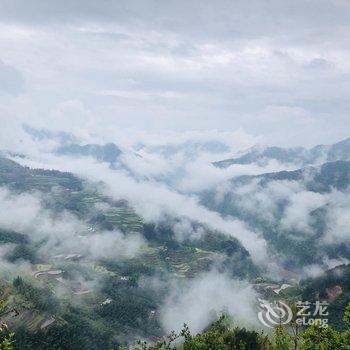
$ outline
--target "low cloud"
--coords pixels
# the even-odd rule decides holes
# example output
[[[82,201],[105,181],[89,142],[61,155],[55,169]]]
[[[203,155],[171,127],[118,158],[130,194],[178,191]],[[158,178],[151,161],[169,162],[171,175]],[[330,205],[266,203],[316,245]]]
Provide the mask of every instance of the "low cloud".
[[[186,323],[189,327],[193,334],[202,330],[221,313],[225,312],[229,313],[237,324],[248,326],[257,325],[257,318],[254,306],[256,299],[256,295],[251,286],[244,282],[231,279],[228,275],[220,273],[216,271],[211,272],[200,275],[193,279],[186,281],[174,283],[170,289],[170,293],[161,308],[160,313],[161,322],[164,328],[168,332],[174,330],[178,331],[180,326]]]
[[[0,188],[0,228],[10,230],[28,235],[31,240],[36,243],[41,242],[37,251],[40,257],[44,259],[52,257],[59,254],[82,254],[94,260],[102,258],[109,258],[115,260],[119,260],[134,257],[140,252],[140,248],[147,244],[139,234],[132,234],[126,235],[118,231],[104,231],[93,233],[86,235],[82,234],[87,230],[88,224],[80,220],[74,215],[67,212],[55,213],[43,207],[41,195],[37,194],[17,194],[10,191],[5,188]]]
[[[327,230],[325,235],[323,238],[323,242],[326,244],[346,244],[350,242],[350,204],[349,193],[347,192],[343,193],[335,190],[328,195],[329,206],[328,204],[327,219]]]
[[[12,282],[11,278],[16,275],[22,275],[24,276],[31,272],[31,266],[29,262],[22,260],[17,261],[14,263],[9,262],[7,258],[9,254],[13,252],[14,248],[14,244],[2,244],[0,247],[0,262],[1,266],[0,275],[2,279]]]
[[[51,157],[46,159],[47,162],[34,162],[18,159],[19,161],[29,165],[47,168],[53,168],[65,171],[71,171],[81,176],[97,182],[102,181],[107,185],[104,190],[106,194],[117,199],[127,199],[136,212],[148,221],[152,221],[156,222],[161,220],[165,214],[175,217],[186,217],[192,220],[206,224],[212,228],[237,238],[249,252],[255,262],[263,264],[267,259],[266,243],[259,233],[248,229],[242,221],[233,219],[227,221],[219,214],[210,210],[199,204],[199,199],[193,195],[185,195],[170,189],[163,183],[152,181],[138,181],[132,178],[124,171],[110,169],[106,164],[96,163],[93,159],[82,158],[78,159]]]
[[[285,210],[284,216],[281,221],[281,227],[286,230],[290,229],[294,229],[302,231],[306,233],[312,233],[312,229],[310,225],[312,219],[310,215],[313,211],[324,206],[327,202],[327,198],[321,194],[309,191],[301,191],[293,194],[289,198],[289,202]]]

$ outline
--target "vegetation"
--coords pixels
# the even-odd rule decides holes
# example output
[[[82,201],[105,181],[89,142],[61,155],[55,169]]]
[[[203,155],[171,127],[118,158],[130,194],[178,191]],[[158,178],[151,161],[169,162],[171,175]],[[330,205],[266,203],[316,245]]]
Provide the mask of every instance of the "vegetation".
[[[206,330],[202,333],[195,335],[191,334],[187,325],[185,325],[180,334],[171,333],[167,338],[152,345],[149,345],[145,342],[138,342],[136,346],[135,350],[168,350],[172,349],[191,350],[209,350],[213,349],[222,350],[249,350],[266,350],[270,349],[271,343],[265,334],[247,330],[244,328],[230,327],[227,316],[221,316],[219,320],[215,322]],[[179,341],[181,339],[181,345],[176,345]]]
[[[6,323],[5,322],[0,320],[0,350],[13,350],[12,346],[13,342],[14,333],[10,331]],[[0,317],[2,317],[7,314],[6,305],[4,301],[0,299]]]
[[[196,239],[178,240],[173,228],[179,219],[165,218],[161,224],[147,223],[129,207],[126,201],[116,201],[100,193],[98,184],[86,183],[69,173],[25,168],[11,161],[0,158],[0,184],[5,184],[14,192],[40,192],[43,207],[58,215],[65,210],[87,224],[85,230],[75,233],[83,237],[103,231],[119,230],[126,234],[139,233],[147,242],[147,246],[138,257],[121,259],[102,258],[97,260],[84,255],[74,258],[43,256],[36,253],[45,245],[46,241],[33,241],[29,234],[0,229],[0,244],[10,244],[11,248],[5,257],[8,263],[24,263],[30,267],[30,273],[18,277],[9,272],[1,277],[6,292],[4,297],[7,307],[18,307],[18,315],[5,321],[16,332],[15,343],[12,334],[4,324],[0,330],[0,349],[37,350],[87,350],[114,350],[121,344],[129,344],[139,337],[146,339],[162,339],[163,334],[159,318],[159,307],[171,287],[165,284],[155,292],[145,286],[144,280],[156,276],[160,279],[170,275],[177,279],[192,278],[211,269],[213,265],[235,277],[255,281],[262,271],[252,261],[248,252],[237,239],[213,230],[198,222],[191,222],[189,229],[199,233]],[[232,326],[224,316],[201,334],[192,335],[187,326],[178,334],[172,334],[166,339],[150,345],[140,341],[135,347],[140,350],[174,349],[185,350],[233,349],[242,350],[305,350],[350,349],[350,306],[346,310],[344,323],[340,316],[350,300],[350,266],[341,266],[319,278],[308,279],[278,295],[294,300],[305,300],[328,299],[328,291],[335,287],[341,292],[330,305],[330,327],[326,329],[314,324],[303,331],[278,326],[273,336],[267,334]],[[283,252],[286,248],[293,259],[290,266],[310,264],[318,259],[320,253],[312,240],[290,239],[275,228],[241,211],[229,199],[225,205],[228,215],[234,213],[254,228],[261,230],[267,240],[272,240],[276,250]],[[313,213],[315,229],[323,232],[326,214],[321,210]],[[333,181],[327,174],[336,170],[325,168],[318,183]],[[346,255],[348,247],[333,247],[332,254],[336,257],[339,251]],[[61,271],[56,275],[42,274],[38,278],[34,272],[44,272],[48,270]],[[264,291],[270,298],[277,297],[272,288]],[[301,174],[276,174],[276,177],[297,176]],[[294,231],[291,236],[299,237],[302,232]],[[277,214],[281,215],[284,206],[282,202]],[[97,282],[99,288],[89,288]],[[267,178],[261,182],[272,180]]]
[[[210,350],[214,349],[223,350],[345,350],[350,348],[350,303],[345,310],[344,320],[348,329],[343,332],[338,332],[329,326],[325,326],[320,323],[316,323],[308,327],[301,334],[296,334],[291,331],[290,326],[277,326],[272,337],[262,332],[250,331],[244,328],[234,327],[230,323],[227,316],[222,316],[207,329],[201,333],[196,335],[191,334],[186,324],[179,334],[172,333],[165,339],[150,345],[145,342],[138,342],[134,350]]]

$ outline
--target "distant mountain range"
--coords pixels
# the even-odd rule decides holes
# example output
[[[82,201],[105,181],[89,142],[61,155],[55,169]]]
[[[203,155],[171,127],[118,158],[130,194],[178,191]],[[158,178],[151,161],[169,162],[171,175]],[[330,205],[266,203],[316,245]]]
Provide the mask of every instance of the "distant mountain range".
[[[346,227],[347,218],[350,214],[350,199],[349,195],[350,179],[350,161],[344,160],[336,160],[313,166],[306,166],[294,171],[283,171],[253,175],[246,175],[233,178],[227,183],[214,189],[203,192],[201,196],[202,204],[226,217],[237,218],[245,222],[253,230],[259,230],[277,255],[284,256],[285,265],[293,269],[311,264],[318,264],[323,265],[324,261],[342,259],[350,261],[350,249],[346,237],[350,237],[350,228]],[[345,152],[350,143],[347,139],[346,141],[327,147],[326,159],[349,158],[349,153]],[[321,145],[312,150],[321,149]],[[260,158],[256,155],[255,160]],[[279,159],[288,159],[284,157]]]
[[[54,151],[57,155],[82,156],[89,156],[94,158],[99,161],[106,162],[112,164],[116,163],[119,157],[123,153],[117,145],[113,143],[99,144],[83,144],[78,141],[76,137],[71,134],[64,132],[54,132],[44,129],[38,129],[24,124],[23,128],[32,138],[40,141],[45,139],[56,140],[58,144]]]
[[[293,171],[283,171],[268,173],[257,175],[244,175],[231,180],[231,182],[237,185],[251,182],[253,180],[258,180],[259,185],[266,186],[269,182],[278,181],[295,181],[304,182],[306,190],[317,192],[326,192],[334,189],[341,190],[345,190],[349,187],[350,181],[350,161],[338,160],[340,161],[328,162],[318,166],[309,166]]]
[[[124,335],[140,334],[145,337],[164,335],[159,325],[161,300],[167,293],[166,277],[172,276],[179,285],[185,279],[197,278],[214,267],[232,277],[251,282],[268,299],[277,293],[269,288],[272,284],[278,291],[281,283],[289,283],[286,291],[280,290],[278,297],[293,300],[303,295],[304,300],[317,300],[319,296],[331,302],[332,324],[341,326],[341,311],[350,300],[349,282],[350,278],[350,230],[348,226],[350,214],[350,139],[328,146],[320,145],[310,149],[269,147],[252,149],[240,157],[213,163],[219,168],[226,168],[234,164],[266,164],[270,159],[286,165],[293,164],[295,169],[234,177],[197,194],[202,205],[220,216],[222,220],[237,218],[251,231],[264,238],[268,257],[254,261],[241,241],[231,236],[188,217],[175,217],[165,213],[155,222],[145,220],[131,206],[125,198],[111,198],[102,191],[101,185],[81,179],[72,173],[25,167],[6,157],[6,152],[0,154],[0,187],[11,196],[34,194],[39,199],[43,210],[59,220],[61,213],[67,213],[80,221],[84,226],[71,232],[72,244],[68,245],[56,242],[50,250],[46,248],[48,237],[37,238],[29,232],[13,231],[0,226],[0,244],[14,247],[3,259],[7,263],[20,264],[24,261],[29,270],[22,277],[12,276],[6,280],[0,279],[8,291],[6,302],[12,307],[15,300],[25,300],[18,309],[19,317],[11,317],[7,321],[16,332],[18,348],[31,341],[33,345],[26,348],[35,349],[37,341],[44,345],[38,349],[46,349],[47,337],[51,329],[55,339],[65,340],[70,329],[81,329],[84,336],[76,337],[77,344],[87,344],[102,335],[99,348],[111,348],[108,344],[125,341]],[[112,169],[122,164],[123,150],[113,143],[100,144],[83,144],[66,133],[51,134],[43,131],[29,130],[36,139],[54,138],[58,141],[54,153],[58,155],[88,156],[111,165]],[[146,244],[136,257],[103,256],[94,257],[81,248],[86,240],[105,236],[107,240],[119,233],[125,239],[137,236]],[[228,151],[213,143],[209,149],[198,143],[188,146],[189,157],[202,150],[215,152]],[[153,150],[166,158],[177,152],[183,153],[187,148],[182,145],[178,147],[161,147]],[[155,277],[164,279],[164,285],[156,293],[144,282]],[[64,300],[50,290],[52,286],[64,291]],[[315,276],[327,270],[331,270],[321,277],[304,280],[305,276]],[[65,301],[76,297],[74,307]],[[99,281],[97,290],[90,283],[94,280]],[[53,252],[52,248],[59,248],[60,255]],[[43,228],[50,231],[50,224]],[[78,345],[77,349],[89,346]]]
[[[350,183],[350,138],[331,145],[319,145],[309,149],[301,147],[293,148],[269,147],[264,148],[258,147],[251,149],[237,158],[228,159],[212,163],[217,167],[223,169],[235,164],[243,165],[256,164],[262,167],[272,160],[290,168],[289,164],[294,164],[294,171],[286,170],[255,175],[246,175],[237,177],[198,193],[202,205],[226,218],[237,218],[242,221],[253,231],[261,232],[268,244],[271,252],[287,267],[296,270],[311,264],[323,264],[325,260],[350,259],[350,248],[343,244],[346,236],[346,227],[340,223],[337,215],[350,216],[350,200],[346,200]],[[82,144],[68,135],[60,133],[53,135],[43,131],[29,130],[33,137],[42,138],[59,137],[59,145],[54,152],[59,155],[90,156],[114,166],[127,168],[120,159],[123,153],[119,147],[112,143],[104,144]],[[152,150],[166,157],[177,152],[187,151],[191,156],[200,150],[216,152],[227,151],[221,144],[202,145],[199,141],[187,145],[156,147]],[[36,177],[31,176],[15,183],[23,188],[28,185],[28,181],[36,181]],[[339,241],[326,239],[331,234],[335,237],[340,237]],[[12,164],[13,168],[17,168],[16,174],[23,174],[23,170]],[[167,184],[167,177],[158,181]],[[57,182],[62,182],[62,177],[58,176]],[[336,197],[342,195],[340,203]],[[163,228],[162,233],[170,230]],[[43,179],[38,182],[43,186]],[[134,175],[129,171],[130,176]]]
[[[54,334],[52,342],[65,341],[71,329],[80,329],[72,348],[81,349],[91,349],[89,344],[99,338],[99,349],[111,349],[110,344],[119,344],[127,339],[131,343],[135,337],[163,336],[160,326],[160,308],[168,287],[164,284],[154,292],[147,280],[171,277],[180,281],[199,276],[215,267],[223,269],[233,277],[250,279],[258,276],[260,270],[253,262],[248,252],[237,239],[198,222],[194,222],[187,218],[163,216],[163,222],[149,222],[138,215],[124,198],[113,199],[102,193],[98,184],[83,180],[70,173],[53,170],[35,169],[23,166],[7,158],[0,157],[0,189],[6,193],[9,200],[18,196],[25,201],[32,194],[40,199],[41,207],[53,218],[59,220],[61,213],[69,213],[84,226],[75,231],[67,222],[65,227],[71,244],[60,240],[60,234],[55,238],[53,246],[45,246],[55,234],[49,224],[43,227],[47,236],[38,238],[31,232],[20,232],[0,226],[0,247],[11,245],[12,249],[1,259],[14,266],[25,264],[29,270],[17,277],[18,272],[7,271],[5,263],[0,271],[0,283],[7,292],[1,296],[6,300],[6,306],[17,309],[18,317],[10,315],[6,321],[15,332],[18,349],[47,349],[48,334]],[[145,244],[135,257],[122,257],[116,244],[109,241],[122,233],[124,238],[119,243],[123,248],[123,240],[136,240],[139,236]],[[83,250],[86,239],[101,239],[116,250],[115,255],[95,256]],[[185,228],[198,232],[196,238],[179,241],[176,236],[175,227],[182,224],[182,220],[186,220]],[[74,146],[73,152],[90,152],[100,157],[100,148],[88,147],[78,148]],[[19,207],[17,215],[24,215]],[[60,299],[61,290],[65,298]],[[101,249],[97,240],[96,248]],[[112,156],[116,154],[112,146]],[[54,253],[57,248],[61,254]],[[56,295],[55,290],[60,290]]]
[[[218,161],[213,163],[216,167],[225,168],[235,164],[241,164],[241,165],[254,163],[263,164],[267,163],[270,160],[275,160],[281,163],[292,163],[301,166],[312,165],[340,160],[350,160],[350,139],[347,139],[332,145],[318,145],[310,149],[302,148],[304,147],[290,148],[273,147],[259,148],[253,148],[238,158],[234,158]]]
[[[88,144],[82,145],[74,143],[70,143],[61,146],[56,149],[56,153],[60,155],[83,156],[90,156],[96,159],[96,160],[113,164],[117,161],[122,152],[114,143],[108,143],[103,145],[93,144]]]

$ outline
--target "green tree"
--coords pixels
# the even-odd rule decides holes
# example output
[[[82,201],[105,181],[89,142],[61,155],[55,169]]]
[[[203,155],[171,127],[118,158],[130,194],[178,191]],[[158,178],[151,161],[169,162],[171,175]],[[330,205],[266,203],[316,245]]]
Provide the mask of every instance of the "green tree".
[[[350,302],[345,309],[344,314],[344,315],[343,319],[348,330],[349,329],[350,331]]]
[[[10,332],[6,324],[5,323],[1,323],[0,326],[0,350],[13,350],[12,344],[13,342],[14,333]]]
[[[329,326],[323,326],[317,323],[310,326],[302,333],[303,342],[301,346],[301,350],[339,350],[343,348],[343,344],[341,335],[336,331]]]
[[[285,328],[281,325],[275,328],[274,341],[274,343],[273,350],[287,350],[292,349],[292,338],[288,333]]]
[[[13,333],[9,330],[7,325],[4,321],[0,321],[0,350],[13,350],[12,344],[13,342],[14,333]],[[6,306],[5,302],[2,300],[0,300],[0,316],[3,317],[6,312],[5,310]]]
[[[288,324],[288,329],[289,329],[291,333],[291,337],[293,345],[292,349],[295,350],[296,350],[299,348],[300,338],[300,330],[301,326],[298,323],[298,308],[296,303],[295,303],[291,305],[291,308],[293,316],[291,321],[289,325]]]
[[[344,349],[350,349],[350,305],[349,303],[345,310],[343,319],[346,326],[346,329],[342,334],[343,345]]]
[[[271,343],[265,335],[254,331],[250,331],[243,328],[231,327],[226,316],[221,316],[218,320],[213,323],[208,329],[203,332],[196,335],[191,334],[187,325],[185,325],[179,335],[172,333],[164,340],[152,345],[149,345],[145,342],[139,342],[135,350],[169,350],[173,349],[184,350],[264,350],[272,350]],[[174,345],[174,341],[182,338],[182,345],[178,347]]]

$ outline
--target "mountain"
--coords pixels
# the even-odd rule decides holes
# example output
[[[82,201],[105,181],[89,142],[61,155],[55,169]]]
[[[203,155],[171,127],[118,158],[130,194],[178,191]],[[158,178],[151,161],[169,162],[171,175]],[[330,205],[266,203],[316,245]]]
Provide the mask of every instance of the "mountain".
[[[278,181],[296,181],[303,182],[308,190],[316,192],[325,192],[333,190],[331,189],[345,190],[349,187],[350,181],[350,161],[336,161],[324,163],[320,166],[307,167],[293,171],[284,171],[262,174],[254,176],[242,176],[230,181],[233,183],[241,183],[241,184],[249,182],[256,179],[261,186],[266,186],[269,182]]]
[[[119,157],[123,152],[113,143],[108,143],[103,145],[93,144],[87,144],[83,145],[72,143],[68,144],[61,145],[55,150],[58,155],[83,156],[89,156],[95,158],[96,160],[113,164],[117,162]]]
[[[350,160],[346,160],[349,141],[345,141],[331,146],[318,146],[312,149],[317,162],[310,164],[310,151],[300,148],[286,150],[272,147],[263,154],[248,155],[240,162],[259,162],[263,159],[281,159],[288,163],[307,163],[296,170],[235,177],[198,194],[202,205],[220,214],[223,219],[238,218],[253,232],[265,239],[268,258],[261,259],[261,267],[254,262],[240,241],[209,226],[186,217],[164,214],[157,221],[145,220],[125,198],[112,198],[106,194],[104,184],[81,179],[72,173],[25,167],[5,157],[0,157],[0,193],[5,210],[11,209],[14,214],[0,226],[0,249],[3,269],[0,273],[0,280],[3,290],[1,297],[6,303],[8,311],[17,310],[6,317],[6,321],[16,333],[16,349],[47,349],[47,340],[63,349],[112,349],[123,344],[130,344],[135,338],[158,339],[165,335],[162,326],[162,306],[172,290],[185,281],[195,280],[213,269],[224,272],[231,278],[249,282],[259,295],[273,300],[280,297],[292,301],[302,296],[314,300],[319,295],[330,300],[337,316],[331,319],[333,324],[342,327],[339,316],[350,299],[346,278],[338,278],[336,271],[346,274],[350,256],[348,222],[350,211],[349,187],[350,183]],[[100,145],[65,142],[57,148],[56,153],[91,157],[114,165],[122,153],[115,144]],[[28,229],[22,222],[34,210],[40,210]],[[330,270],[324,283],[316,276]],[[277,274],[273,279],[266,276],[266,271]],[[329,161],[318,164],[324,154]],[[74,334],[74,340],[67,344],[70,334]],[[136,246],[137,254],[129,254]],[[332,273],[332,266],[341,266]],[[281,289],[283,284],[288,285],[286,290]]]
[[[25,167],[7,158],[0,158],[0,185],[17,193],[40,193],[43,197],[43,202],[48,208],[58,211],[67,210],[98,230],[111,230],[118,229],[127,233],[139,232],[152,244],[161,245],[168,244],[180,248],[184,246],[196,246],[209,251],[225,251],[226,246],[231,257],[236,252],[249,258],[249,254],[235,238],[226,236],[219,232],[212,230],[199,222],[185,221],[189,225],[188,230],[200,231],[203,236],[192,241],[188,239],[181,244],[175,239],[174,226],[181,224],[183,218],[165,217],[162,222],[155,223],[149,222],[144,222],[143,218],[138,216],[123,197],[116,201],[101,193],[99,188],[100,184],[96,184],[83,180],[68,172],[62,172],[54,170],[36,169]],[[94,207],[96,203],[101,207],[107,208],[99,210]]]
[[[66,132],[60,131],[51,131],[47,129],[45,129],[35,128],[29,125],[25,124],[23,124],[23,130],[35,140],[40,141],[47,140],[47,139],[51,140],[55,140],[59,142],[60,144],[69,143],[75,143],[77,142],[77,138],[71,134]]]
[[[224,142],[211,140],[189,140],[181,142],[173,143],[169,142],[169,144],[153,146],[147,146],[143,144],[138,144],[135,148],[139,150],[145,147],[148,151],[163,155],[165,157],[169,157],[173,156],[177,154],[183,154],[186,158],[193,159],[201,153],[208,153],[217,154],[229,152],[230,149]]]
[[[260,269],[252,263],[249,254],[237,239],[214,230],[203,224],[186,219],[186,229],[198,232],[198,238],[178,241],[174,227],[182,224],[184,218],[167,217],[161,222],[147,222],[122,198],[115,200],[102,193],[100,185],[83,180],[70,173],[24,167],[8,158],[0,158],[0,189],[4,204],[21,215],[29,215],[34,210],[40,210],[31,227],[21,232],[21,225],[12,225],[18,229],[0,228],[0,244],[3,268],[0,272],[1,298],[5,301],[7,314],[5,321],[16,333],[15,349],[47,349],[48,342],[60,349],[115,349],[120,345],[132,342],[136,337],[160,339],[164,334],[160,324],[160,308],[172,285],[165,282],[170,279],[177,285],[185,279],[190,279],[209,271],[214,266],[225,271],[233,277],[248,279],[257,277]],[[137,255],[128,255],[125,251],[141,243]],[[155,289],[151,286],[158,280],[159,286]]]
[[[303,300],[309,300],[314,303],[317,299],[326,300],[330,303],[329,311],[329,322],[338,329],[344,330],[345,326],[342,319],[339,316],[348,304],[350,300],[350,265],[344,264],[326,271],[318,277],[304,279],[300,284]]]
[[[343,259],[350,261],[350,251],[347,239],[349,231],[346,225],[346,218],[350,213],[349,187],[350,183],[350,161],[336,161],[326,163],[319,166],[310,166],[293,171],[283,171],[252,176],[242,176],[232,179],[227,183],[209,191],[204,191],[201,195],[202,204],[226,217],[237,218],[245,222],[251,229],[260,231],[263,235],[273,253],[283,266],[294,271],[299,271],[309,265],[316,264],[325,268],[326,261]]]
[[[216,167],[225,168],[235,164],[240,164],[244,165],[248,164],[257,163],[262,165],[265,164],[270,160],[275,160],[283,164],[288,163],[297,164],[301,166],[312,165],[327,162],[331,162],[339,160],[350,160],[350,139],[347,139],[332,145],[319,145],[309,149],[300,147],[296,148],[266,147],[268,148],[254,148],[237,158],[228,159],[219,161],[213,163]]]
[[[70,173],[53,170],[37,169],[32,169],[28,167],[24,167],[13,161],[6,158],[0,158],[0,184],[14,190],[28,191],[35,190],[47,192],[52,190],[56,186],[63,187],[72,190],[81,190],[82,186],[82,180],[74,176]]]
[[[58,145],[54,151],[57,155],[82,156],[89,156],[94,158],[99,161],[115,164],[122,152],[118,146],[113,143],[99,144],[81,144],[74,135],[64,132],[55,132],[45,129],[40,129],[34,128],[28,125],[23,125],[24,131],[32,138],[37,141],[50,140],[56,141]]]
[[[229,159],[218,161],[213,163],[214,166],[221,168],[226,168],[230,166],[235,164],[239,164],[243,165],[255,163],[264,163],[272,159],[276,160],[283,163],[300,162],[304,162],[307,158],[307,151],[303,148],[298,148],[286,149],[278,147],[269,147],[264,149],[253,149],[245,154],[237,158]]]

